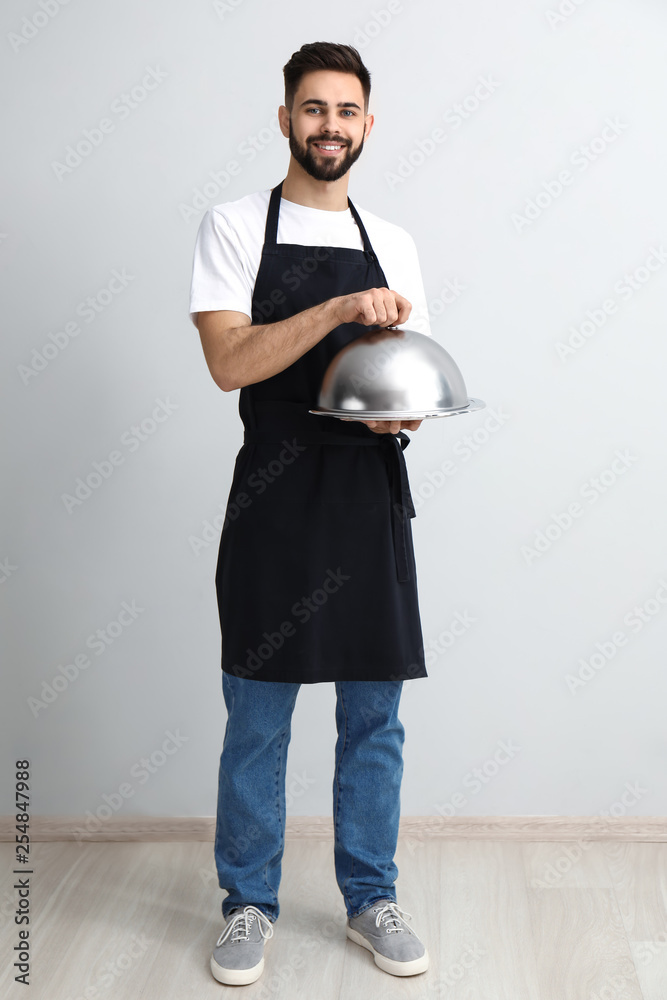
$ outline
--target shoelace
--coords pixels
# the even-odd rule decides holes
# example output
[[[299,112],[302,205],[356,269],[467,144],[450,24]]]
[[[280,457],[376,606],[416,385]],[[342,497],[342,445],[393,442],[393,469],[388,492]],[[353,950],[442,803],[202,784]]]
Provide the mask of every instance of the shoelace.
[[[257,920],[259,929],[262,936],[266,939],[273,937],[273,928],[271,922],[263,912],[252,905],[248,905],[238,912],[227,925],[216,943],[217,948],[230,937],[232,942],[247,941],[254,921]],[[267,925],[268,934],[264,932],[263,921]]]
[[[403,923],[410,933],[411,931],[402,916],[412,919],[411,915],[405,911],[394,902],[391,902],[381,907],[373,908],[378,911],[376,919],[376,926],[380,927],[381,921],[388,934],[393,931],[400,932],[404,932],[404,927],[399,924]]]

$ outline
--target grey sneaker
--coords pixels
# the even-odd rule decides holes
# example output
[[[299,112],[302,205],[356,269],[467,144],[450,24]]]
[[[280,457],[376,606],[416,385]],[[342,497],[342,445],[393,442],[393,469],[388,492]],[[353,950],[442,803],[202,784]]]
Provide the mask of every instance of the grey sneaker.
[[[242,985],[249,984],[257,980],[263,972],[264,964],[264,942],[273,936],[273,928],[270,920],[263,912],[253,905],[248,905],[241,908],[235,908],[228,916],[225,928],[218,939],[211,958],[211,971],[216,980],[224,984],[233,985]]]
[[[411,919],[411,915],[402,910],[395,901],[388,899],[380,901],[356,917],[348,918],[346,934],[349,939],[372,952],[376,965],[384,971],[397,976],[408,976],[424,972],[428,969],[429,957],[426,948],[412,929],[408,927],[403,917]]]

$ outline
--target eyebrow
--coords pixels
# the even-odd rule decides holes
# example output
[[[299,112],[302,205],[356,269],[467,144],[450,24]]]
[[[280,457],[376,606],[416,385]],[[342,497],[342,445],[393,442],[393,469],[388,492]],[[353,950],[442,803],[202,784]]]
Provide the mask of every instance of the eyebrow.
[[[307,104],[316,104],[320,106],[326,107],[328,106],[328,102],[318,99],[309,99],[302,102],[299,107],[301,107]],[[359,105],[354,102],[338,102],[336,106],[343,108],[348,108],[346,107],[361,109]]]

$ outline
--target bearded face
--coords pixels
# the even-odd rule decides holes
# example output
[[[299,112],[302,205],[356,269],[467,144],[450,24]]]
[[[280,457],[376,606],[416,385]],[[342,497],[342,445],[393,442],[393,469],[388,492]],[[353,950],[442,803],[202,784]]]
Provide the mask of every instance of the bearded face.
[[[289,129],[289,148],[294,158],[311,177],[323,181],[335,181],[344,176],[360,156],[364,145],[363,134],[358,146],[353,146],[352,141],[339,135],[314,135],[307,137],[303,143],[295,136],[290,116]]]

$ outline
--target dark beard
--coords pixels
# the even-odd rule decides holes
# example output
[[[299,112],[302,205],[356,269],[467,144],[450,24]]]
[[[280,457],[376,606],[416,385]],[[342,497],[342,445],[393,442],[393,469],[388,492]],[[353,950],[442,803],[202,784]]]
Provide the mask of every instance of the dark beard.
[[[345,150],[340,158],[332,158],[330,163],[327,159],[316,160],[316,154],[312,151],[310,142],[306,145],[305,149],[300,146],[294,136],[290,118],[289,127],[289,147],[293,157],[311,177],[323,181],[336,181],[345,175],[361,154],[364,144],[363,136],[359,147],[352,152],[351,146],[347,145]]]

